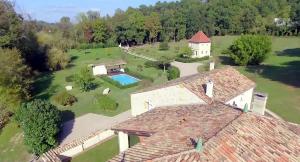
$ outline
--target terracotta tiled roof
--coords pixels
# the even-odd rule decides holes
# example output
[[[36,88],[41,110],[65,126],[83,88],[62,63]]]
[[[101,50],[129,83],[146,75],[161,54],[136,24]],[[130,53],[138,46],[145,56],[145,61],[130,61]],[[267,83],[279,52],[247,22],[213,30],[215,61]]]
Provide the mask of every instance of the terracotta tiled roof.
[[[133,161],[200,161],[293,161],[298,162],[300,158],[300,136],[291,131],[287,122],[273,118],[256,115],[252,113],[242,113],[238,110],[232,108],[219,103],[210,105],[192,105],[172,107],[167,107],[158,109],[154,109],[117,126],[115,129],[128,130],[134,129],[155,132],[152,136],[146,138],[143,142],[136,145],[110,160],[112,161],[124,161],[128,162]],[[199,137],[203,139],[203,152],[196,152],[194,141]],[[166,114],[169,118],[160,113],[172,112]],[[140,119],[147,117],[148,121]],[[162,126],[167,122],[166,127]],[[152,125],[162,125],[160,126],[149,126]]]
[[[185,77],[180,78],[166,83],[162,85],[150,87],[146,89],[137,92],[135,93],[139,93],[153,90],[171,86],[182,84],[188,89],[192,92],[198,96],[207,103],[211,103],[212,101],[205,93],[205,85],[209,80],[213,81],[214,85],[213,92],[213,100],[221,101],[222,102],[226,102],[237,96],[242,93],[250,89],[255,87],[255,83],[243,75],[233,68],[229,66],[223,68],[217,69],[207,72],[197,74]]]
[[[171,107],[163,107],[151,110],[116,126],[111,129],[115,130],[138,134],[144,134],[153,135],[150,137],[145,139],[143,142],[136,145],[125,152],[125,155],[121,154],[115,157],[112,161],[121,161],[122,159],[126,161],[143,161],[177,153],[184,151],[193,149],[196,140],[200,137],[205,141],[213,136],[229,123],[240,115],[241,111],[227,106],[220,103],[215,103],[212,105],[190,105]]]
[[[208,43],[212,41],[201,31],[197,32],[189,41],[189,42],[194,43]]]
[[[243,114],[222,130],[218,134],[207,141],[204,145],[203,152],[197,152],[193,150],[167,156],[153,160],[154,161],[179,161],[183,160],[187,162],[194,161],[279,161],[277,162],[287,161],[300,162],[300,136],[288,130],[288,123],[277,119],[254,115],[255,114],[247,113]]]

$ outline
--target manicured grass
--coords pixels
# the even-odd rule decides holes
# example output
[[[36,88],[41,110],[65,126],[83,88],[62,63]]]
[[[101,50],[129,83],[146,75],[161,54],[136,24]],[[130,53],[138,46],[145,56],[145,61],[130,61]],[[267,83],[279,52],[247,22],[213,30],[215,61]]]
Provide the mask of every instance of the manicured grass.
[[[106,161],[110,159],[119,153],[118,138],[119,137],[113,137],[113,138],[103,143],[98,145],[93,148],[82,153],[71,160],[73,162],[102,162]],[[139,141],[138,137],[136,136],[131,136],[129,137],[130,147],[138,143]]]
[[[110,159],[116,155],[117,155],[119,151],[118,146],[118,137],[113,137],[113,138],[91,149],[77,156],[70,161],[75,162],[104,162]]]
[[[71,119],[75,117],[83,115],[87,113],[94,113],[101,114],[109,116],[113,116],[118,114],[129,109],[130,107],[130,99],[129,94],[137,90],[150,85],[142,85],[136,86],[131,88],[121,89],[103,80],[99,77],[95,77],[95,81],[98,85],[97,88],[88,92],[81,92],[77,86],[72,82],[67,82],[65,77],[71,76],[79,72],[80,69],[86,67],[90,64],[95,64],[104,63],[108,61],[116,60],[121,59],[125,60],[127,63],[126,67],[135,72],[145,75],[154,79],[154,83],[149,84],[159,84],[167,81],[166,76],[162,71],[154,68],[145,68],[144,63],[146,60],[128,55],[124,54],[119,48],[98,48],[100,49],[78,50],[71,50],[70,53],[72,60],[69,68],[59,71],[52,73],[42,75],[36,82],[36,98],[41,98],[51,100],[51,96],[60,91],[63,91],[66,85],[71,85],[75,88],[69,92],[78,98],[78,102],[73,105],[68,107],[64,107],[56,104],[59,109],[63,110],[64,116],[63,114],[64,121]],[[116,111],[106,111],[101,108],[97,106],[95,96],[102,93],[105,88],[110,88],[111,90],[110,97],[116,100],[119,105]],[[139,65],[143,66],[142,70],[136,67]]]
[[[179,55],[179,49],[183,47],[188,45],[186,40],[183,40],[179,42],[169,42],[169,50],[159,50],[159,43],[149,44],[141,46],[138,46],[130,49],[134,52],[134,53],[150,57],[151,58],[159,59],[162,56],[167,56],[173,58],[174,58]]]
[[[26,151],[28,149],[24,146],[23,141],[23,135],[21,129],[19,128],[18,127],[16,123],[12,121],[13,122],[8,123],[0,132],[0,162],[13,162],[28,161],[30,160],[32,156]]]

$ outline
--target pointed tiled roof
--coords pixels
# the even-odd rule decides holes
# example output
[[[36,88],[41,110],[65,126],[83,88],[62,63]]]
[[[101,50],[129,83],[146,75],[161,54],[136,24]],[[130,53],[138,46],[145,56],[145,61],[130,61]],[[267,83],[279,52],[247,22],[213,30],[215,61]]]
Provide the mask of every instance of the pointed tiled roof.
[[[189,41],[191,43],[208,43],[212,41],[203,33],[205,32],[200,31],[196,33]]]

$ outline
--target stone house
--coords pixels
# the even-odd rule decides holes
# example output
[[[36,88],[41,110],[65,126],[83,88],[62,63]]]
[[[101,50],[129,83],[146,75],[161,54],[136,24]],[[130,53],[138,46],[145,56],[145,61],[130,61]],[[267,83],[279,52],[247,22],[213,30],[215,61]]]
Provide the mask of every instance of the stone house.
[[[165,84],[148,88],[131,94],[131,110],[133,117],[141,114],[157,107],[192,104],[210,104],[214,101],[218,101],[232,106],[237,108],[244,109],[245,107],[250,110],[253,93],[255,87],[255,83],[240,73],[232,67],[223,67],[225,68],[211,70],[211,71],[180,78],[169,82]]]
[[[193,53],[192,57],[195,58],[199,58],[207,56],[210,56],[211,50],[211,41],[202,31],[198,31],[188,42],[189,42],[189,47],[192,49]]]

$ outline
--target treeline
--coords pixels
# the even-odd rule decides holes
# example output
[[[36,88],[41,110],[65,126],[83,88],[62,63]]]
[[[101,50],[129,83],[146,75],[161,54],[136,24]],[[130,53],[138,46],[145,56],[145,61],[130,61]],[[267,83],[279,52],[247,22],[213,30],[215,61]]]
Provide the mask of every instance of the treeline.
[[[88,44],[95,43],[101,46],[114,46],[120,43],[132,45],[162,41],[178,41],[185,38],[189,38],[195,33],[200,30],[211,36],[216,35],[223,35],[232,34],[236,35],[243,34],[265,34],[281,36],[299,35],[300,31],[300,0],[211,0],[207,1],[195,0],[183,0],[175,2],[159,2],[152,6],[148,6],[142,5],[137,8],[129,8],[125,11],[117,9],[113,16],[100,16],[100,12],[94,11],[89,11],[86,13],[79,13],[76,18],[77,24],[72,24],[69,17],[63,17],[60,22],[55,25],[57,30],[63,31],[63,37],[76,41],[73,43],[80,44],[84,43]]]

